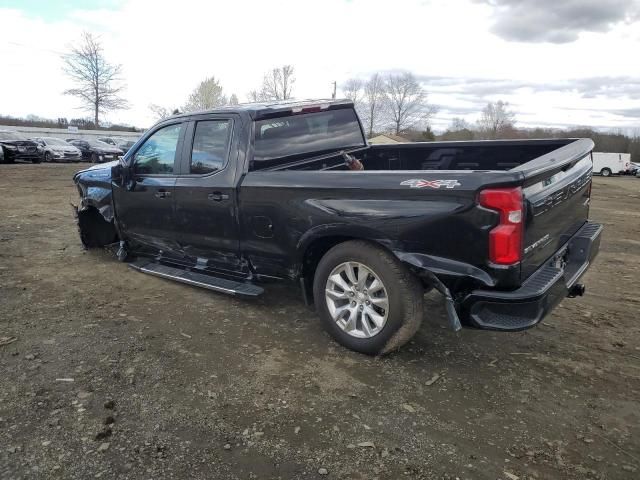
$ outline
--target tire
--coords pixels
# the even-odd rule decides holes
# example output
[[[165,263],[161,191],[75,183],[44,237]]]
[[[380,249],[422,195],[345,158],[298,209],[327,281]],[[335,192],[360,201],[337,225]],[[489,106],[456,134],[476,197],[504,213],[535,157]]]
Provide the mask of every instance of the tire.
[[[399,348],[412,338],[419,328],[422,320],[424,291],[420,282],[402,263],[386,250],[364,241],[348,241],[333,247],[320,260],[314,276],[314,301],[324,328],[340,344],[352,350],[369,355],[383,355]],[[348,270],[358,282],[349,282]],[[382,286],[382,293],[379,286],[372,279],[380,280]],[[353,288],[346,289],[340,286],[339,274],[344,286]],[[343,318],[340,314],[334,319],[337,311],[347,314]],[[367,287],[376,289],[368,292]]]
[[[611,169],[605,168],[601,170],[600,174],[604,177],[608,177],[612,175]]]
[[[39,157],[35,157],[37,158],[33,158],[32,161],[33,164],[37,164],[41,163],[41,158]]]
[[[51,154],[49,152],[45,152],[44,158],[44,162],[47,163],[53,162],[52,161]]]
[[[98,163],[98,157],[96,153],[92,153],[90,158],[91,162],[91,163],[95,164]]]

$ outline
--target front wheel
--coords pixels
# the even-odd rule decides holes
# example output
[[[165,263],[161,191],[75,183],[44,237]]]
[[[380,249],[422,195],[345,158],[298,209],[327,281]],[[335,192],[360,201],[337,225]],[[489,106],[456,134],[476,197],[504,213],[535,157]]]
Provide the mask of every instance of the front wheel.
[[[48,163],[52,162],[52,158],[50,153],[49,152],[45,152],[44,158],[44,162],[47,163]]]
[[[608,177],[612,175],[611,169],[605,168],[601,170],[601,175],[604,177]]]
[[[338,343],[352,350],[371,355],[386,354],[404,345],[419,330],[423,313],[423,289],[419,281],[405,266],[386,250],[364,241],[350,241],[338,245],[327,252],[318,264],[314,280],[314,300],[324,327]]]

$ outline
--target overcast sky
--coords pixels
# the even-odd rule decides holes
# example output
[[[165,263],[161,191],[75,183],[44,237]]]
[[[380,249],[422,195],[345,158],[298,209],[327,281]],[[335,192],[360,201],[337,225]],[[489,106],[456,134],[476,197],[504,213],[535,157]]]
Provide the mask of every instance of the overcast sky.
[[[70,86],[62,71],[60,57],[86,30],[98,34],[109,61],[122,64],[130,110],[109,113],[105,120],[147,127],[155,121],[147,105],[152,103],[179,108],[199,81],[212,74],[221,80],[227,94],[236,93],[242,102],[260,83],[264,71],[276,65],[292,64],[296,72],[294,95],[298,98],[329,97],[334,79],[339,83],[352,76],[365,78],[373,72],[412,71],[420,80],[439,110],[432,124],[441,131],[454,116],[474,122],[485,103],[500,99],[511,102],[520,126],[589,126],[640,131],[640,0],[261,0],[161,1],[141,0],[0,0],[0,114],[23,116],[34,114],[50,118],[92,116],[76,109],[76,100],[61,93]]]

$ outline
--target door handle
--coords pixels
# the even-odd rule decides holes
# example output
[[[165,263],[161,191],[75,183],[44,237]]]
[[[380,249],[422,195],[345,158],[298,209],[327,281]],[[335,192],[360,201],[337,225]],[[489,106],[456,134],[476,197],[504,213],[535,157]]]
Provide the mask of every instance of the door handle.
[[[155,197],[160,198],[166,198],[171,196],[171,192],[169,191],[163,190],[159,190],[155,192]]]
[[[214,192],[209,194],[208,195],[208,200],[215,201],[221,201],[229,199],[229,195],[221,193],[222,192]]]

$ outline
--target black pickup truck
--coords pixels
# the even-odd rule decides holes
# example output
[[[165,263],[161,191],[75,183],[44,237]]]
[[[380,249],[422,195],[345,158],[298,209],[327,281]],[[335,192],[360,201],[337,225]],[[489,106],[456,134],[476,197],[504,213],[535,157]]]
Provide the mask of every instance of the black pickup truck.
[[[260,283],[284,279],[298,284],[307,303],[314,303],[324,326],[339,343],[362,353],[383,354],[403,345],[417,330],[423,317],[423,292],[432,288],[444,295],[450,326],[456,330],[464,326],[509,331],[529,328],[541,321],[564,297],[582,295],[585,287],[578,282],[598,252],[602,226],[588,221],[591,187],[593,142],[587,139],[451,142],[368,145],[352,103],[345,101],[309,101],[234,106],[207,112],[173,116],[155,125],[117,162],[94,166],[73,176],[82,200],[76,210],[82,243],[88,248],[120,243],[117,256],[139,271],[221,292],[252,297],[264,293]]]

